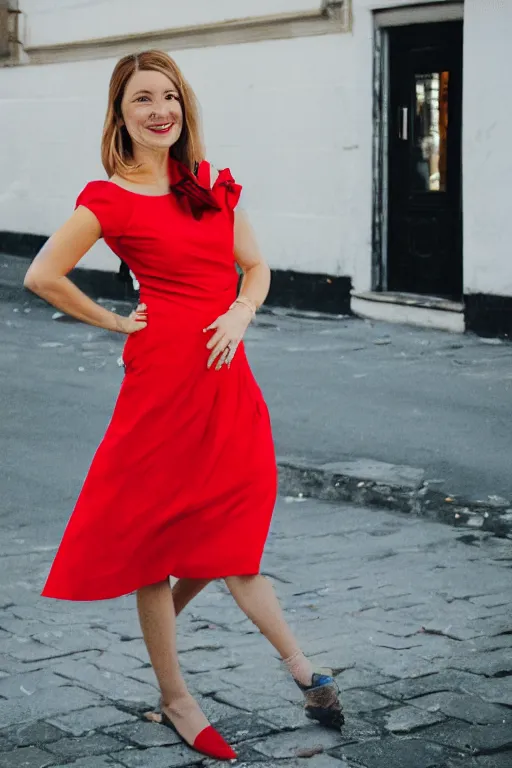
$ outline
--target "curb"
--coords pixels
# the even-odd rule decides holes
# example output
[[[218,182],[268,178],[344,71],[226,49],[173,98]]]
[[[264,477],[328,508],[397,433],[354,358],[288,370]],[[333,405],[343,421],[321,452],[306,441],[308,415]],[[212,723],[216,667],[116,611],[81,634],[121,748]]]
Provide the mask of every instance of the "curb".
[[[294,498],[314,498],[331,502],[342,502],[411,514],[463,528],[487,532],[501,538],[512,538],[512,502],[500,497],[490,497],[486,500],[472,500],[457,496],[448,496],[441,491],[433,489],[425,479],[424,469],[400,465],[394,465],[366,459],[317,465],[298,459],[282,457],[278,459],[279,477],[279,491],[281,495]]]

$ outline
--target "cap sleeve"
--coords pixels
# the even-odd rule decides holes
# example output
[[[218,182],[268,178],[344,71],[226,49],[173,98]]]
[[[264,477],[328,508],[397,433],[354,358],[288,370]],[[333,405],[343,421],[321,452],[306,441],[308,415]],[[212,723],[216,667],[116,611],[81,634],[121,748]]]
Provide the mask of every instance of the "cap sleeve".
[[[87,184],[76,200],[75,209],[80,206],[88,208],[96,217],[99,221],[104,239],[118,237],[126,233],[130,211],[127,210],[126,198],[123,203],[113,183],[106,181],[94,181]]]

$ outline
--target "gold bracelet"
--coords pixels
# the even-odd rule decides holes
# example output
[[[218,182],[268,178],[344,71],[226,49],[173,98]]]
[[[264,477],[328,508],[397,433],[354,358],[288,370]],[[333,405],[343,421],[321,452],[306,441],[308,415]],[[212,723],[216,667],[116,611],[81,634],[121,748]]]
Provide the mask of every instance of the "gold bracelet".
[[[252,315],[256,315],[257,308],[256,304],[252,300],[245,296],[239,296],[233,303],[230,307],[230,309],[234,308],[236,304],[240,304],[247,307],[251,311]]]

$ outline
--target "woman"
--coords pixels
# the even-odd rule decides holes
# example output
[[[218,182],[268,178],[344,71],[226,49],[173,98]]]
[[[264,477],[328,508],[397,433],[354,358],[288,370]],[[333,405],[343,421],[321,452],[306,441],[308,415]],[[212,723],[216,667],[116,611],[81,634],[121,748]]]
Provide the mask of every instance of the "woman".
[[[128,335],[124,350],[125,376],[112,419],[96,454],[43,591],[43,596],[71,600],[100,600],[135,592],[142,631],[160,688],[162,721],[200,752],[224,760],[236,755],[210,724],[187,689],[179,667],[175,636],[175,610],[168,575],[184,579],[175,587],[179,609],[210,580],[223,578],[237,603],[275,647],[305,696],[306,715],[339,728],[343,720],[334,679],[315,673],[286,624],[271,585],[258,572],[276,498],[276,467],[268,410],[249,367],[241,341],[253,315],[266,298],[271,274],[260,254],[246,216],[235,209],[241,190],[227,169],[216,173],[204,159],[195,96],[174,61],[163,52],[150,51],[120,59],[111,78],[101,157],[110,180],[90,182],[80,194],[73,216],[53,235],[28,270],[24,285],[63,311],[87,323]],[[135,275],[140,285],[141,303],[129,317],[121,317],[90,300],[65,276],[101,236]],[[244,274],[239,296],[235,259]]]

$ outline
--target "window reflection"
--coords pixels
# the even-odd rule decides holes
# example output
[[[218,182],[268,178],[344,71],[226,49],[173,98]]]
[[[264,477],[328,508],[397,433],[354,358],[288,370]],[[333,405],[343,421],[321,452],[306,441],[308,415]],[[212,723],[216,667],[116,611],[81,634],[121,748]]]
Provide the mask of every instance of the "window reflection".
[[[414,187],[417,191],[446,192],[447,162],[448,100],[449,71],[437,73],[415,74],[415,110],[414,117],[413,178]]]

